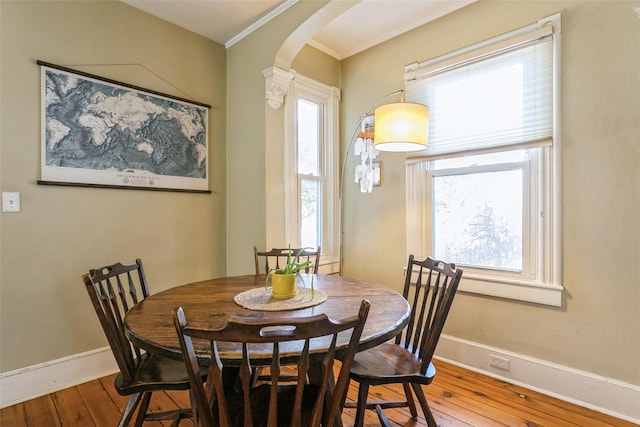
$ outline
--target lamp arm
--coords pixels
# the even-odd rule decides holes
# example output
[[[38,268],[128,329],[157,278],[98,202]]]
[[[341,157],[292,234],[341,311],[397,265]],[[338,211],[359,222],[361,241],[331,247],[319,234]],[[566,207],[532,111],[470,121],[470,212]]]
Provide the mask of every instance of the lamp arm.
[[[344,231],[343,227],[344,219],[343,217],[344,213],[343,199],[344,181],[344,177],[348,155],[364,119],[373,112],[378,105],[390,97],[401,94],[401,102],[403,102],[404,94],[404,90],[401,89],[387,95],[380,99],[367,110],[359,119],[350,137],[343,159],[339,185],[339,201],[340,219],[339,264],[339,273],[340,277],[343,273],[343,237]]]
[[[341,169],[340,184],[339,198],[341,201],[343,197],[344,177],[348,155],[355,139],[355,136],[360,132],[358,132],[364,119],[370,114],[369,110],[360,117],[349,140],[349,142],[345,152]]]
[[[404,95],[404,90],[401,89],[387,95],[379,100],[368,109],[365,113],[361,115],[351,135],[345,152],[341,169],[340,182],[339,195],[339,199],[341,202],[343,198],[344,178],[344,174],[345,172],[347,159],[351,148],[355,140],[364,119],[373,112],[378,105],[387,99],[391,97],[396,95],[401,94],[401,102],[403,101]]]

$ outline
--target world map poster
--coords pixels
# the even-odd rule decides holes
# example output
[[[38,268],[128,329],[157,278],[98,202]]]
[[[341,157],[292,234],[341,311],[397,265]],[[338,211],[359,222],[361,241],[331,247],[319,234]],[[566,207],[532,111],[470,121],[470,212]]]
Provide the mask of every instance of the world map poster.
[[[46,182],[154,189],[208,191],[208,111],[210,106],[164,95],[72,70],[42,66],[42,158],[41,179]]]

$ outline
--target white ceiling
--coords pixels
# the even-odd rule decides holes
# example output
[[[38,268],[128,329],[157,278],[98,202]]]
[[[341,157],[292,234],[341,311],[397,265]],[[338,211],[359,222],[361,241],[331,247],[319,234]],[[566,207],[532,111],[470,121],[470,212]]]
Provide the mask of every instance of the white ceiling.
[[[308,43],[340,60],[348,57],[465,6],[477,0],[362,0],[329,24]],[[123,2],[229,47],[300,0],[122,0]]]

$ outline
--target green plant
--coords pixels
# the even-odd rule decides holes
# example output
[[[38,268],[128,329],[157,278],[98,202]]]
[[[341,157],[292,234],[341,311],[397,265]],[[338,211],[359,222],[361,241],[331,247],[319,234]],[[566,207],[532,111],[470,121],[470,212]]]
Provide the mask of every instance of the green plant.
[[[313,264],[310,260],[299,262],[299,258],[301,254],[306,248],[302,248],[296,253],[294,255],[290,245],[288,246],[287,261],[283,267],[270,269],[267,275],[265,283],[265,288],[268,288],[269,277],[273,274],[281,274],[285,275],[290,274],[295,274],[302,282],[306,286],[304,280],[299,271]],[[312,275],[311,286],[311,297],[313,300],[314,294],[314,284],[313,277]]]

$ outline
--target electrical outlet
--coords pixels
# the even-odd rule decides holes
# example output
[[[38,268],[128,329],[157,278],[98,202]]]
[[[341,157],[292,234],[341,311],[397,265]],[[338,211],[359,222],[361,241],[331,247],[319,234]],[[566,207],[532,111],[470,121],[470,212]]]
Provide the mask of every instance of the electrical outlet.
[[[496,368],[504,370],[509,371],[510,366],[510,362],[507,358],[491,354],[490,355],[490,366],[496,367]]]

